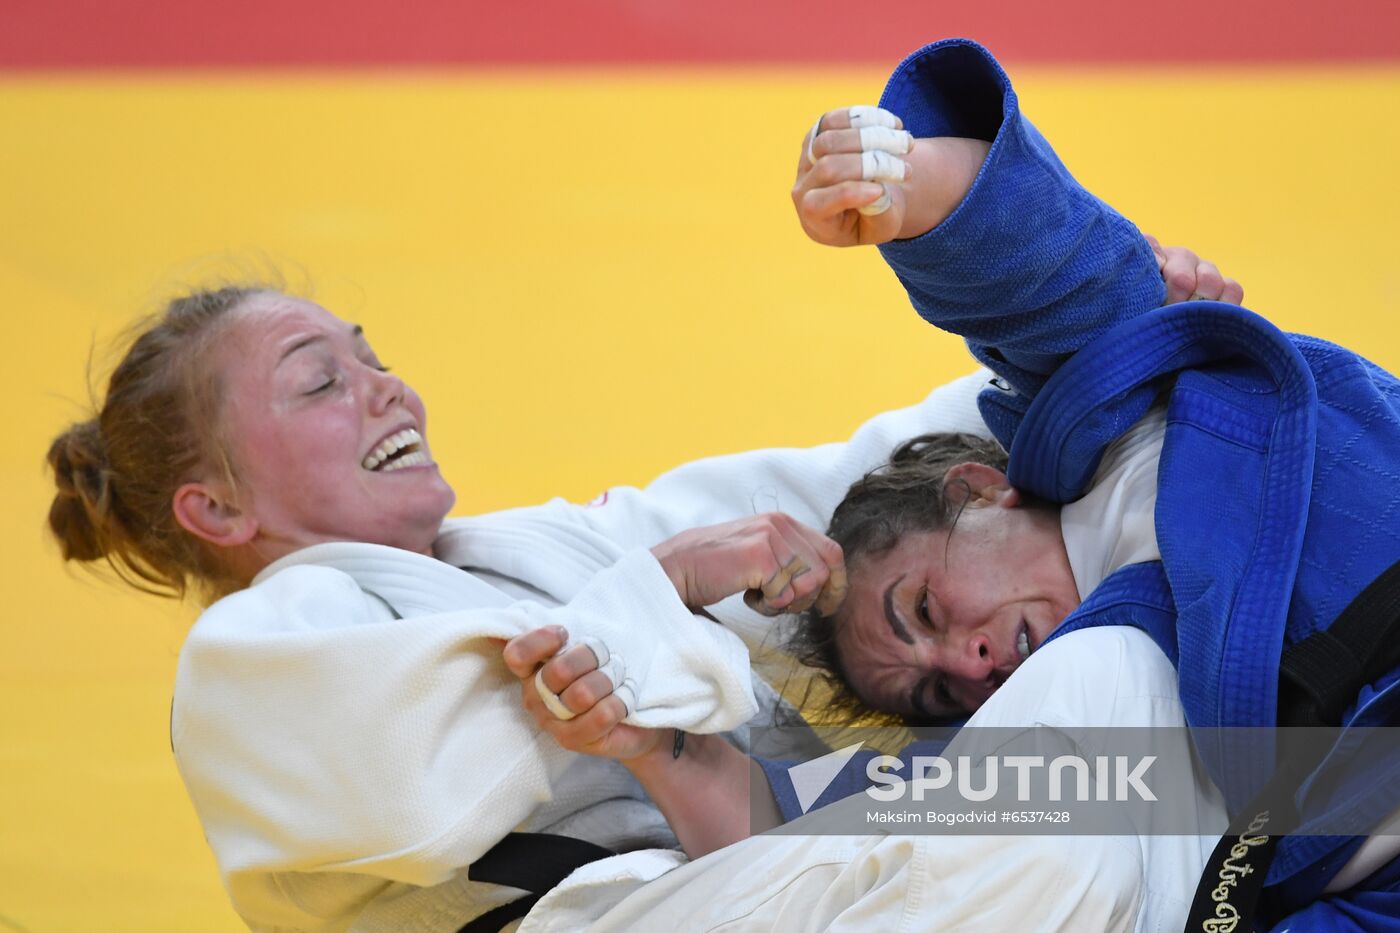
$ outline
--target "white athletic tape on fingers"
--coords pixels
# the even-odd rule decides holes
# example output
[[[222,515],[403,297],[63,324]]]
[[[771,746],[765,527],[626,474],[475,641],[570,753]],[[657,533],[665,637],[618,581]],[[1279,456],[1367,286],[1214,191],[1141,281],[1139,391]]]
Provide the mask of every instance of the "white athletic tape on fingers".
[[[599,667],[599,669],[607,678],[615,691],[625,680],[625,668],[615,657]]]
[[[612,656],[603,642],[593,637],[584,636],[576,639],[574,643],[585,646],[591,650],[597,663],[597,669],[607,677],[614,691],[628,708],[629,715],[635,703],[635,699],[629,704],[628,697],[633,695],[626,691],[619,692],[619,688],[625,683],[626,675],[625,667],[619,658]]]
[[[907,154],[912,147],[912,136],[908,132],[883,126],[866,126],[859,130],[861,151],[882,151],[897,155]]]
[[[807,149],[807,158],[810,164],[815,164],[816,159],[813,147],[816,138],[820,131],[821,125],[825,115],[818,117],[809,134]]]
[[[565,722],[572,719],[577,715],[564,705],[559,696],[551,691],[543,681],[543,665],[536,673],[534,679],[535,689],[546,707],[554,717]]]
[[[594,655],[597,666],[601,668],[609,662],[610,656],[608,649],[599,639],[589,636],[583,636],[575,639],[573,644],[587,647]]]
[[[896,130],[899,125],[899,120],[893,113],[873,105],[854,105],[847,108],[850,128],[861,130],[879,128]],[[809,163],[815,164],[814,143],[826,114],[822,114],[814,123],[809,135],[806,153]],[[888,148],[884,145],[868,145],[862,132],[862,149],[880,148],[900,155],[912,148],[912,140],[906,143],[904,149]]]
[[[848,108],[851,128],[860,128],[874,126],[896,128],[899,124],[898,118],[892,113],[879,107],[868,105],[856,105]]]
[[[865,216],[876,216],[888,210],[892,202],[889,192],[887,187],[882,186],[883,190],[881,196],[875,201],[867,205],[858,208],[858,212]]]
[[[861,155],[862,165],[862,180],[868,181],[891,182],[902,182],[906,176],[906,164],[900,159],[895,156],[881,150],[863,151]]]
[[[626,712],[626,716],[630,716],[637,710],[637,689],[635,683],[630,680],[625,680],[616,686],[613,695],[622,701]]]

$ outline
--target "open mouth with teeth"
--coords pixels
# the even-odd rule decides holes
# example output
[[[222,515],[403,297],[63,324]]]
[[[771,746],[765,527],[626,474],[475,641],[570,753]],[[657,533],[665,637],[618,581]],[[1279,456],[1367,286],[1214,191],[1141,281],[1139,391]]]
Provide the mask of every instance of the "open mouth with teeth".
[[[380,442],[362,461],[362,468],[375,472],[389,472],[407,467],[427,465],[431,462],[428,454],[423,448],[423,438],[417,430],[410,428],[397,432]]]
[[[1031,650],[1029,639],[1029,634],[1027,626],[1023,623],[1018,632],[1016,638],[1016,647],[1020,660],[1023,661],[1029,657]]]

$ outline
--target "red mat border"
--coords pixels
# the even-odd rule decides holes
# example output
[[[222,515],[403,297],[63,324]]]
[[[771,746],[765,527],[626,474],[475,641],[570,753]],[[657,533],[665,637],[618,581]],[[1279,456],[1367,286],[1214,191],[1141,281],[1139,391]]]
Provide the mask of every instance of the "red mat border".
[[[922,0],[506,0],[495,2],[434,0],[236,0],[6,0],[0,4],[0,69],[320,67],[546,64],[772,63],[787,64],[891,63],[926,40],[964,34],[984,41],[1005,61],[1123,63],[1383,62],[1400,60],[1400,2],[1393,0],[1291,3],[1274,0],[1180,0],[1153,4],[1112,0],[967,0],[960,4]]]

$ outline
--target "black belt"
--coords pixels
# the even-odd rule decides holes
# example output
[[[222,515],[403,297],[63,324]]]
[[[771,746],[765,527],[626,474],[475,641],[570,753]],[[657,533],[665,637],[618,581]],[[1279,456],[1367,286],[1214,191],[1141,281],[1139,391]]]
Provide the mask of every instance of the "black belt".
[[[1281,726],[1335,726],[1363,687],[1400,664],[1400,564],[1396,562],[1368,585],[1328,627],[1285,649],[1281,659],[1277,723]],[[1282,836],[1267,831],[1270,826],[1296,824],[1295,791],[1318,763],[1313,755],[1298,754],[1280,745],[1277,771],[1244,812],[1249,819],[1237,821],[1238,836],[1226,833],[1211,854],[1198,885],[1186,925],[1187,933],[1223,933],[1252,930],[1264,881]]]
[[[471,880],[507,886],[530,892],[526,896],[492,909],[465,924],[457,933],[496,933],[511,921],[525,916],[539,899],[581,865],[617,854],[605,848],[576,838],[550,834],[513,832],[500,841],[469,867],[467,876]]]

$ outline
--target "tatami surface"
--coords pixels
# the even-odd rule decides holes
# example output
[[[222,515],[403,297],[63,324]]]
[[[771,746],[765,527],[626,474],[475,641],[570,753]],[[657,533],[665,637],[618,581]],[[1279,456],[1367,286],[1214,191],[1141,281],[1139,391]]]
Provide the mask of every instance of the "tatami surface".
[[[5,609],[0,634],[0,931],[230,931],[238,929],[171,761],[166,730],[173,665],[192,612],[63,569],[41,526],[52,488],[40,465],[50,438],[83,409],[90,355],[132,317],[181,284],[275,266],[334,311],[364,324],[380,355],[428,398],[433,444],[465,514],[559,496],[587,501],[608,484],[637,483],[686,458],[756,446],[808,444],[841,437],[868,414],[905,403],[970,367],[961,344],[919,322],[874,250],[823,250],[802,238],[787,198],[800,137],[822,109],[877,98],[885,71],[866,68],[308,72],[0,75],[0,306],[10,358],[0,374],[6,440],[1,450]],[[1400,184],[1400,68],[1325,65],[1237,70],[1040,67],[1013,68],[1024,106],[1087,185],[1166,242],[1189,244],[1246,284],[1248,304],[1286,328],[1317,332],[1400,369]]]

